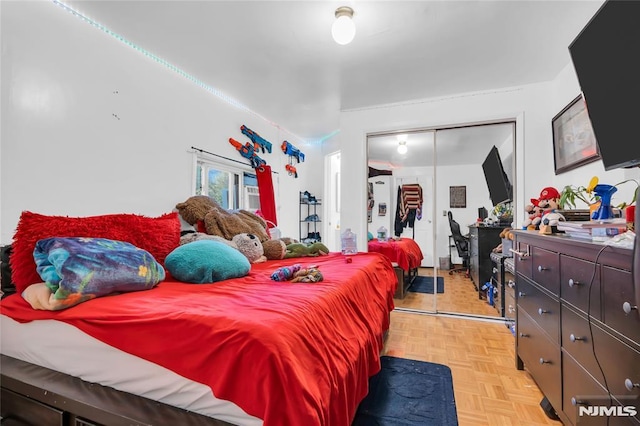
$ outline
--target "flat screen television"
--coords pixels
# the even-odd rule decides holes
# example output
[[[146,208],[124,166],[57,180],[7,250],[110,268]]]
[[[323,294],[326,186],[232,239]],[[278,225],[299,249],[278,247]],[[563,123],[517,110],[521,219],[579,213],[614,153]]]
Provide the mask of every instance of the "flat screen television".
[[[640,1],[629,1],[610,0],[605,2],[594,16],[569,46],[569,51],[584,99],[605,170],[609,170],[640,165],[640,133],[637,128],[640,112]]]
[[[640,135],[637,122],[640,116],[640,24],[637,19],[640,15],[640,1],[607,0],[570,45],[569,50],[586,105],[588,113],[601,155],[605,170],[636,166],[640,166]],[[634,246],[632,269],[635,292],[635,316],[638,317],[638,306],[640,306],[640,237],[636,236]],[[636,233],[640,225],[640,209],[636,202],[635,217],[635,225]]]
[[[494,146],[493,146],[482,165],[491,200],[494,207],[498,204],[512,200],[512,186],[505,172],[498,149]]]

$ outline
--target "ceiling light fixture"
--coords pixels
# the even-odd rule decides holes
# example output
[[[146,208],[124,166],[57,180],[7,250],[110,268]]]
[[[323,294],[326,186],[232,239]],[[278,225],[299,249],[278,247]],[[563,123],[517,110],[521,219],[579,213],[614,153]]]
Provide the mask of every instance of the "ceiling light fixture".
[[[402,154],[406,154],[408,150],[407,146],[406,145],[406,140],[401,140],[398,142],[399,144],[397,148],[398,153]]]
[[[345,6],[343,6],[336,9],[335,14],[336,19],[332,26],[332,35],[335,42],[341,45],[345,45],[349,43],[354,39],[356,31],[355,25],[352,19],[354,12],[352,8]]]

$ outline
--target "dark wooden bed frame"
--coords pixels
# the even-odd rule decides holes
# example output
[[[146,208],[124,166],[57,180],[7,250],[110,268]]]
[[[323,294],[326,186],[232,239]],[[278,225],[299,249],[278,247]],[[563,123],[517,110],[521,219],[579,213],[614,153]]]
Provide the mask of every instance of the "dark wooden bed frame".
[[[177,425],[182,426],[233,426],[233,424],[202,415],[108,387],[84,381],[75,377],[4,355],[0,355],[0,423],[4,426],[94,426],[98,425],[119,426]],[[383,333],[383,343],[388,339],[389,329]]]
[[[418,274],[418,267],[409,269],[410,270],[406,272],[400,268],[397,263],[392,263],[398,280],[398,285],[395,292],[394,297],[396,299],[404,299],[405,296],[410,286],[415,278]]]
[[[1,386],[0,413],[1,425],[68,426],[89,426],[93,425],[126,426],[133,425],[230,426],[232,424],[205,416],[97,384],[87,382],[80,379],[7,356],[1,354],[0,388]]]

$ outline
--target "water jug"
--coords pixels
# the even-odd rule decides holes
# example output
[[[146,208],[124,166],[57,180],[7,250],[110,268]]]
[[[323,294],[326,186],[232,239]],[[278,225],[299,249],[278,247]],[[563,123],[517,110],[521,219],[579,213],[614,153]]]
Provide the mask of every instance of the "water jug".
[[[378,241],[382,242],[386,242],[388,239],[387,233],[388,233],[387,229],[383,226],[381,226],[377,231],[377,237]]]
[[[342,254],[348,255],[357,254],[357,245],[356,234],[352,232],[350,228],[348,228],[342,233],[341,240],[342,250]]]

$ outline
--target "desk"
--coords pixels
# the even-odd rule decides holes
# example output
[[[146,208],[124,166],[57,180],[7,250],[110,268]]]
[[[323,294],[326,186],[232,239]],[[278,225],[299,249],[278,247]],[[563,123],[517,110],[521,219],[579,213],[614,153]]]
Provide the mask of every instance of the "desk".
[[[474,284],[475,289],[478,290],[479,298],[485,298],[485,293],[480,289],[483,285],[491,280],[492,274],[493,264],[490,257],[492,250],[501,243],[500,234],[505,226],[485,226],[471,225],[469,228],[469,234],[470,276]]]

